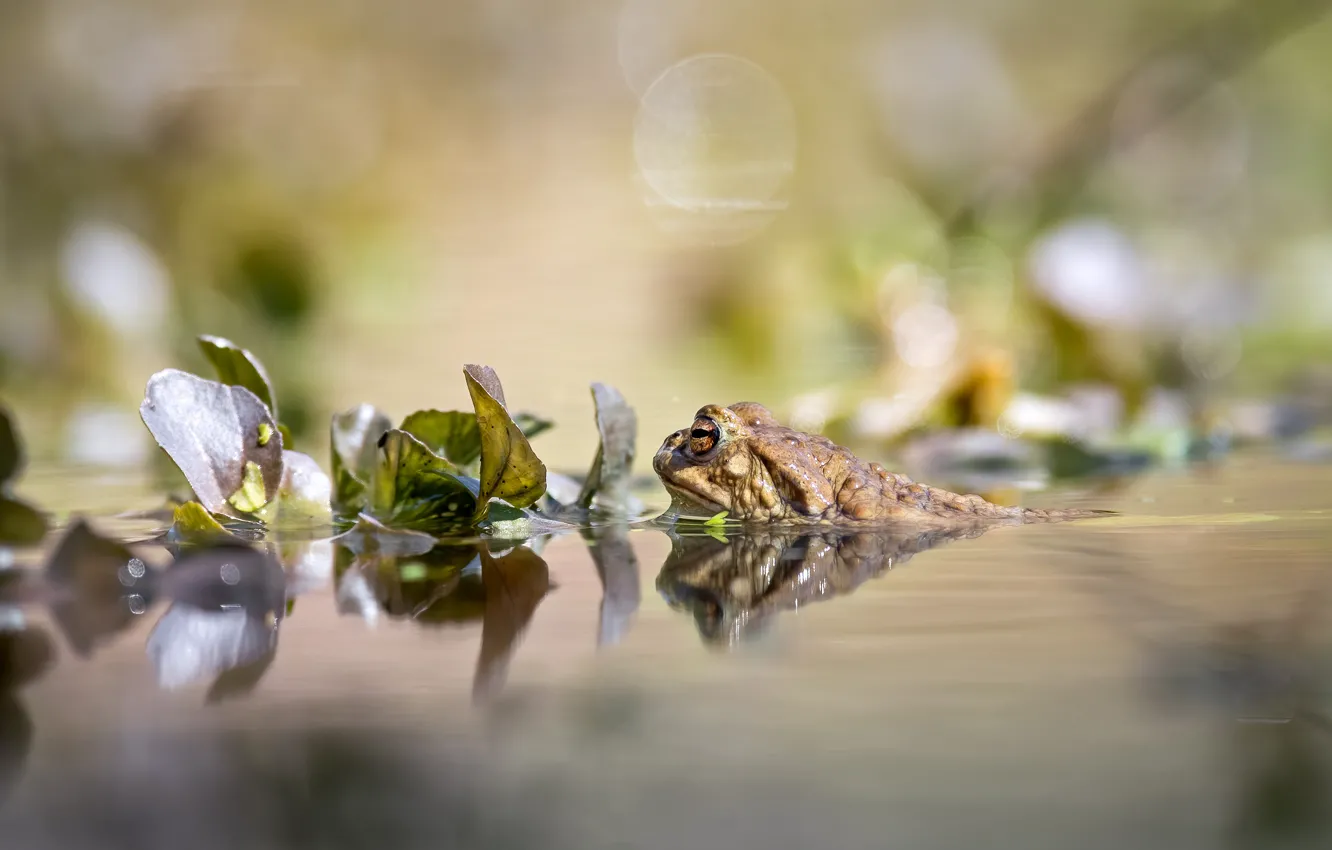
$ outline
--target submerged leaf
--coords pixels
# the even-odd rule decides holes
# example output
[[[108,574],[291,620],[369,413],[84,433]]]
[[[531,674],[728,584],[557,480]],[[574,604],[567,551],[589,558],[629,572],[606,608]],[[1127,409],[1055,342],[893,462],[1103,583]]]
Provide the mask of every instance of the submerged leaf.
[[[393,426],[388,417],[369,404],[363,404],[333,416],[330,428],[332,455],[332,509],[338,516],[353,516],[365,509],[369,501],[369,493],[378,462],[378,444],[381,438]]]
[[[401,429],[411,434],[427,446],[431,451],[458,466],[465,466],[475,461],[481,455],[481,441],[477,417],[474,413],[455,411],[422,410],[412,414],[402,421]]]
[[[476,413],[481,439],[480,484],[476,508],[477,518],[484,512],[490,499],[495,497],[503,499],[516,507],[526,507],[536,502],[545,491],[546,469],[506,410],[497,376],[490,367],[467,365],[464,373]]]
[[[387,432],[381,439],[381,456],[372,499],[371,511],[376,518],[392,526],[425,528],[466,525],[475,510],[477,501],[475,492],[452,464],[431,452],[425,445],[407,432],[395,429]]]
[[[255,394],[244,388],[209,381],[179,370],[167,369],[150,377],[140,415],[156,440],[178,466],[202,504],[214,513],[253,512],[277,496],[282,474],[282,437],[271,435],[277,427],[268,408]],[[268,425],[270,438],[260,446],[259,425]]]
[[[41,542],[47,530],[47,521],[43,514],[23,501],[0,496],[0,546],[33,546]]]
[[[22,468],[24,461],[22,445],[18,436],[17,429],[8,410],[0,405],[0,488],[17,477]]]
[[[201,335],[197,339],[200,349],[213,366],[223,384],[242,387],[249,390],[267,406],[275,420],[279,416],[271,381],[260,360],[248,351],[223,338],[209,335]]]
[[[599,506],[618,513],[630,512],[629,484],[635,452],[637,425],[636,414],[618,390],[608,384],[594,383],[591,387],[596,413],[596,421],[600,439],[595,460],[579,496],[578,503],[584,509],[590,508],[595,500]]]

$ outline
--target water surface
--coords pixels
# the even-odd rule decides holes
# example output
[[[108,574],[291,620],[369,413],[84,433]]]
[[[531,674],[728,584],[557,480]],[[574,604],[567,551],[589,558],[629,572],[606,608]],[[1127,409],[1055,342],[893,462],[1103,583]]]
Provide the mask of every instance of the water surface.
[[[276,651],[263,667],[219,690],[213,677],[167,689],[153,632],[169,603],[151,600],[82,657],[50,607],[35,601],[20,607],[27,634],[45,635],[50,666],[0,699],[0,830],[6,848],[411,847],[1117,848],[1332,847],[1332,673],[1327,469],[1252,456],[1189,472],[1161,472],[1096,492],[1041,492],[1030,503],[1096,505],[1124,513],[1109,521],[1008,528],[928,547],[903,534],[876,550],[874,540],[703,539],[690,548],[657,529],[602,532],[595,550],[577,533],[555,538],[509,562],[516,574],[549,578],[549,592],[506,589],[501,610],[476,582],[444,613],[403,584],[392,597],[356,596],[315,569],[287,585],[296,602],[276,627]],[[144,538],[155,523],[115,517],[122,509],[152,507],[156,498],[143,484],[33,469],[23,490],[90,516],[98,532]],[[524,606],[536,605],[515,646],[500,645]],[[161,548],[143,548],[150,565],[168,560]],[[40,564],[44,552],[20,557],[20,567]]]

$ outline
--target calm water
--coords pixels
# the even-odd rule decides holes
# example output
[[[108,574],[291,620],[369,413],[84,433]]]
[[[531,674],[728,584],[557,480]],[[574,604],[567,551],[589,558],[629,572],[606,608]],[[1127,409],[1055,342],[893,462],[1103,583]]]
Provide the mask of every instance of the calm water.
[[[92,600],[33,598],[9,616],[10,666],[26,663],[36,671],[0,700],[0,829],[4,848],[703,848],[1115,848],[1332,847],[1331,469],[1244,457],[1212,470],[1154,474],[1098,492],[1041,492],[1028,503],[1094,505],[1123,511],[1122,518],[1069,525],[999,528],[977,538],[938,542],[907,536],[672,540],[663,530],[604,529],[593,543],[575,533],[511,552],[495,549],[487,583],[463,550],[389,559],[342,551],[339,580],[331,578],[332,546],[288,547],[286,589],[244,570],[222,585],[175,588],[190,604],[83,577],[75,585]],[[102,534],[147,535],[154,522],[113,517],[114,509],[154,506],[149,491],[57,470],[32,470],[23,491],[86,514]],[[136,550],[154,570],[170,556],[152,545]],[[218,588],[241,594],[208,609]]]

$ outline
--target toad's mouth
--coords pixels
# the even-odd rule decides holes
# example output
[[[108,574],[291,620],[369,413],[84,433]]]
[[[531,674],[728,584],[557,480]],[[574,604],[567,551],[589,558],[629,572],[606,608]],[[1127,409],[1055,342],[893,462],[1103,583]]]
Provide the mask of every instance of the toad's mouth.
[[[692,516],[701,514],[700,518],[709,518],[727,509],[723,506],[698,494],[671,483],[663,478],[662,483],[673,500],[669,511],[677,515]]]

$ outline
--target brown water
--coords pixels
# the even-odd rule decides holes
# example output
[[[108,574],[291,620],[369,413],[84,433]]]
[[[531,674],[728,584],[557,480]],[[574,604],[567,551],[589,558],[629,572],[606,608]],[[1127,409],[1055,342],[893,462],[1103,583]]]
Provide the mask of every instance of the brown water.
[[[1217,469],[1153,474],[1100,494],[1048,491],[1030,503],[1097,505],[1124,513],[1107,521],[999,529],[918,553],[832,599],[796,598],[797,610],[745,617],[740,641],[704,641],[699,627],[738,613],[703,603],[698,616],[671,608],[656,587],[672,543],[660,529],[626,532],[637,566],[610,542],[602,542],[602,574],[577,533],[552,539],[540,551],[555,588],[541,598],[517,648],[475,687],[482,622],[429,627],[412,620],[341,612],[333,582],[310,577],[280,627],[276,655],[252,691],[209,703],[209,679],[174,690],[162,688],[147,642],[165,604],[153,606],[83,659],[42,605],[24,606],[26,623],[49,634],[57,655],[49,672],[0,702],[0,846],[7,848],[639,848],[1107,848],[1332,847],[1331,470],[1242,456]],[[23,489],[93,515],[97,530],[130,535],[151,530],[152,522],[108,519],[112,508],[152,506],[151,493],[109,480],[80,487],[63,471],[32,470]],[[752,578],[722,572],[726,593],[753,593]],[[723,566],[745,543],[705,540]]]

